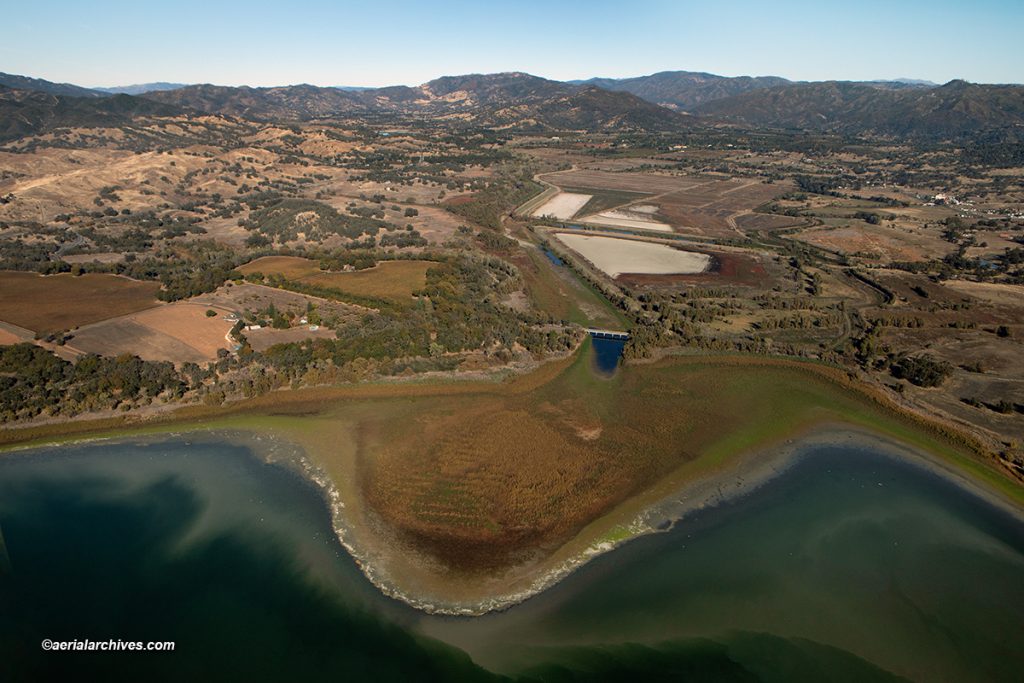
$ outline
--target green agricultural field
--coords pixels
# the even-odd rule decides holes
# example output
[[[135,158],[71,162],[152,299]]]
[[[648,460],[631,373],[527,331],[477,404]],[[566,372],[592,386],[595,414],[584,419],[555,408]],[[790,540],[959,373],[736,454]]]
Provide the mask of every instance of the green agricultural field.
[[[422,289],[426,283],[426,273],[428,269],[437,264],[427,261],[383,261],[373,268],[352,272],[337,273],[333,272],[323,272],[303,278],[303,282],[354,294],[359,296],[386,299],[401,302],[408,301],[415,291]]]
[[[426,282],[426,272],[434,263],[429,261],[413,260],[381,261],[375,267],[351,272],[333,272],[321,270],[317,261],[300,257],[280,256],[271,256],[257,259],[236,269],[243,274],[260,273],[267,275],[277,275],[296,282],[346,293],[362,298],[381,299],[403,303],[409,301],[415,291],[423,288]]]

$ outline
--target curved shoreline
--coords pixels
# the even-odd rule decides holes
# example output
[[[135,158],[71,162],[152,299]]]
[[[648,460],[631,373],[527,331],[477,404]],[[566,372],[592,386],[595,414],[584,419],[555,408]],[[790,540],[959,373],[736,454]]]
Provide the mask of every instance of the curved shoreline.
[[[242,442],[260,461],[290,466],[315,485],[328,509],[336,538],[371,584],[384,595],[427,614],[461,617],[474,617],[508,609],[540,594],[569,577],[592,560],[643,536],[670,531],[691,515],[746,496],[781,476],[819,448],[837,446],[859,446],[939,477],[998,509],[1024,520],[1024,509],[962,472],[939,456],[865,429],[844,423],[825,423],[788,439],[783,443],[754,449],[739,455],[720,470],[684,483],[668,494],[643,507],[626,526],[627,533],[612,540],[599,539],[589,542],[584,549],[544,570],[524,589],[475,601],[442,600],[420,597],[391,579],[360,540],[358,530],[350,523],[341,493],[332,479],[301,446],[278,436],[244,430],[216,430],[204,432],[208,435],[222,434],[236,443]],[[592,522],[558,551],[584,536],[591,525],[600,525],[616,515],[615,510]]]
[[[158,422],[112,431],[63,436],[51,441],[0,445],[0,453],[93,442],[130,440],[146,442],[169,438],[202,439],[203,434],[247,447],[259,461],[285,464],[315,485],[328,509],[334,534],[367,579],[383,594],[429,614],[475,616],[509,608],[550,588],[595,558],[641,536],[671,529],[694,513],[746,495],[783,474],[816,447],[859,445],[934,474],[1024,520],[1024,500],[1013,487],[1004,488],[962,454],[963,443],[931,438],[950,436],[933,425],[909,418],[912,429],[908,432],[840,415],[814,419],[771,430],[754,432],[750,438],[691,458],[582,526],[555,547],[523,549],[537,551],[533,558],[477,575],[446,571],[433,558],[403,540],[367,506],[354,479],[354,460],[325,457],[338,449],[337,433],[319,437],[311,423],[274,422],[278,417],[301,416],[305,413],[265,412],[275,404],[260,401],[249,412],[238,407],[176,422]],[[317,405],[317,416],[323,401],[347,397],[366,399],[436,395],[452,387],[423,384],[352,390],[311,390],[303,396],[288,395],[282,405]],[[585,360],[577,351],[561,361],[544,364],[539,371],[518,377],[502,389],[515,395],[533,390]],[[849,389],[834,373],[802,364],[796,368]],[[457,393],[497,391],[493,385],[478,386],[459,384]],[[791,367],[788,363],[761,359],[761,365]],[[720,361],[731,366],[737,360],[727,357]],[[939,430],[922,441],[916,436]]]
[[[690,515],[746,496],[781,476],[816,449],[830,446],[863,447],[941,478],[989,504],[1024,521],[1024,508],[956,468],[943,457],[848,423],[823,423],[774,445],[762,446],[737,455],[719,469],[674,486],[671,491],[641,504],[640,510],[626,524],[614,524],[612,529],[623,529],[611,539],[606,534],[588,542],[584,538],[596,527],[607,526],[622,510],[616,509],[595,520],[550,555],[554,557],[576,543],[585,547],[541,570],[523,589],[479,600],[465,601],[421,597],[389,577],[351,522],[339,488],[301,444],[268,430],[197,425],[193,428],[173,429],[136,436],[88,437],[72,442],[77,445],[117,442],[157,443],[168,439],[215,441],[222,439],[245,447],[258,462],[287,466],[313,484],[328,509],[335,537],[362,573],[381,594],[427,614],[460,617],[474,617],[507,609],[539,595],[562,581],[599,556],[609,553],[640,537],[669,531],[686,522]],[[8,449],[13,453],[51,449],[60,445],[52,444]],[[619,507],[635,506],[643,494],[624,501]]]
[[[478,601],[468,602],[428,600],[415,597],[394,584],[374,569],[353,544],[344,538],[349,529],[343,524],[335,525],[340,541],[366,576],[382,593],[428,614],[461,617],[474,617],[509,609],[540,594],[564,580],[595,558],[615,550],[635,539],[652,534],[669,532],[690,515],[748,495],[784,474],[818,448],[830,446],[860,446],[939,477],[991,505],[1024,521],[1024,509],[944,462],[941,458],[852,425],[830,424],[789,440],[783,445],[761,449],[739,456],[740,462],[732,463],[723,471],[686,483],[674,493],[644,508],[628,526],[628,535],[612,540],[598,540],[591,543],[585,549],[542,573],[526,589]],[[325,496],[332,501],[336,493],[327,479]],[[342,505],[332,509],[332,519],[341,520]]]

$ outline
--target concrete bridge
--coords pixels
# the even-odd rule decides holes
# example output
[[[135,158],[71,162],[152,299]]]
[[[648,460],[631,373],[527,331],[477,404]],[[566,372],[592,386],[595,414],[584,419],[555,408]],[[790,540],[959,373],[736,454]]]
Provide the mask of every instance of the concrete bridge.
[[[592,328],[587,328],[587,332],[591,334],[592,337],[600,338],[625,341],[629,339],[630,336],[628,332],[624,331],[611,330]]]

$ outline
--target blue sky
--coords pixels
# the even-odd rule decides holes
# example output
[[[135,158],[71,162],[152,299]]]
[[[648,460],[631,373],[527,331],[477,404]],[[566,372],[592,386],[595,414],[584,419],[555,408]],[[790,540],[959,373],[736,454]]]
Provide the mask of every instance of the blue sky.
[[[318,0],[228,2],[185,0],[171,2],[35,1],[4,0],[4,39],[0,43],[0,71],[92,86],[161,81],[261,85],[299,84],[368,86],[421,83],[442,75],[520,70],[555,79],[635,76],[666,70],[706,71],[724,75],[777,75],[799,80],[853,80],[908,77],[944,82],[957,77],[977,82],[1024,82],[1024,0],[837,2],[714,0],[691,1],[570,2],[523,0],[515,2],[402,1],[353,3]]]

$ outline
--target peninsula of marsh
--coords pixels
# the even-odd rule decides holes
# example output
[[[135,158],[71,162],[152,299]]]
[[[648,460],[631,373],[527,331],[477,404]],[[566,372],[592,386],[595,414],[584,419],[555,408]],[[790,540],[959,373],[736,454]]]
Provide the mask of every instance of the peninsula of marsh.
[[[537,597],[496,613],[468,618],[426,615],[381,594],[339,545],[320,491],[288,466],[298,454],[288,444],[249,432],[193,433],[25,451],[0,458],[0,514],[10,562],[0,546],[0,592],[6,612],[0,623],[0,649],[11,681],[74,676],[83,663],[40,650],[38,634],[99,632],[154,633],[177,644],[172,667],[229,679],[244,671],[248,680],[381,678],[463,680],[545,680],[574,672],[615,671],[615,678],[645,679],[651,670],[714,671],[713,680],[787,680],[1018,680],[1023,658],[1018,618],[1024,598],[1024,523],[938,476],[888,455],[891,444],[868,445],[861,433],[840,445],[801,439],[799,460],[753,492],[687,514],[663,533],[649,535],[603,555]],[[90,677],[116,681],[136,675],[144,658],[89,657]]]
[[[683,356],[621,367],[610,377],[594,371],[588,341],[576,355],[506,382],[453,382],[337,387],[271,394],[200,420],[152,427],[157,432],[229,431],[245,435],[258,452],[270,446],[322,486],[338,536],[369,579],[384,592],[431,613],[478,614],[512,605],[547,588],[589,560],[630,539],[666,527],[666,522],[750,490],[775,475],[805,451],[800,444],[881,438],[886,451],[970,485],[1009,508],[1020,510],[1024,489],[944,429],[907,417],[849,381],[845,373],[822,366],[778,359],[736,356]]]

